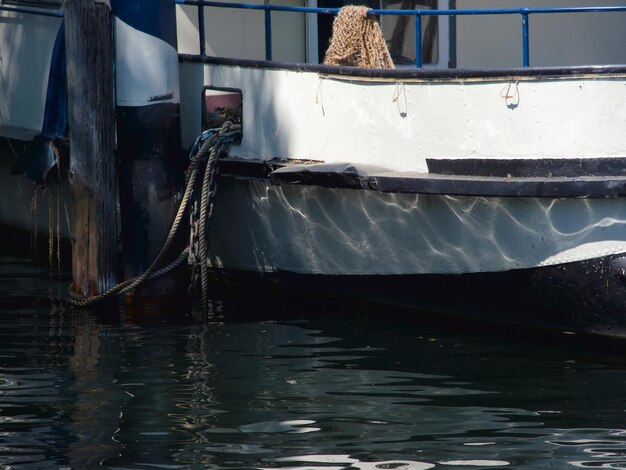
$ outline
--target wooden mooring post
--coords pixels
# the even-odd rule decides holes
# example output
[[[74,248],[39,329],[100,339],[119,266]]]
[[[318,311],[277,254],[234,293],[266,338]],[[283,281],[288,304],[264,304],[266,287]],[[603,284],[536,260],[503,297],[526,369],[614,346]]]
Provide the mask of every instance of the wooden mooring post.
[[[116,202],[117,183],[116,170],[114,67],[114,57],[111,8],[108,2],[100,0],[65,0],[64,4],[68,89],[68,114],[71,158],[70,169],[70,182],[73,196],[72,233],[72,267],[73,281],[71,289],[74,295],[83,296],[98,294],[117,284],[118,228]]]
[[[180,99],[176,37],[175,0],[66,0],[64,4],[68,86],[68,114],[71,158],[70,176],[73,198],[72,234],[73,294],[77,296],[91,296],[103,293],[117,284],[119,275],[124,279],[140,276],[152,263],[165,240],[178,205],[177,197],[184,181],[184,163],[180,135]],[[147,309],[163,304],[180,306],[181,293],[186,295],[187,280],[185,276],[168,275],[142,284],[126,295],[127,308]],[[177,244],[186,243],[182,230]]]

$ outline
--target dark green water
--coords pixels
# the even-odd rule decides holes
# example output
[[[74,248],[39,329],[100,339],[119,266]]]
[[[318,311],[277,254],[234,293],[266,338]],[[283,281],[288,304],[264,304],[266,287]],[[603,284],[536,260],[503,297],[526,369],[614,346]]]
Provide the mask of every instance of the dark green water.
[[[393,311],[364,315],[351,307],[309,302],[260,305],[242,292],[239,300],[214,299],[209,315],[193,312],[174,322],[175,313],[140,323],[117,313],[98,315],[58,310],[52,300],[62,295],[70,281],[33,268],[27,259],[0,257],[0,468],[67,468],[198,469],[211,468],[356,469],[569,468],[573,467],[626,468],[626,346],[600,349],[586,345],[462,331],[424,325],[395,315]]]

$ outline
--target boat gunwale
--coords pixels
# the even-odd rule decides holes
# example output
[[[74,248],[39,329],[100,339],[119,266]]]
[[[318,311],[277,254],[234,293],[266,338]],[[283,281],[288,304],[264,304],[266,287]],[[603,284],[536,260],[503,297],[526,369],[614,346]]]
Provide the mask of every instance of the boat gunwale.
[[[560,176],[548,175],[499,176],[475,174],[458,174],[379,171],[361,173],[358,168],[352,167],[342,170],[333,169],[309,172],[306,167],[339,167],[343,164],[328,164],[311,160],[255,160],[234,157],[220,159],[220,172],[223,176],[244,179],[268,180],[273,185],[317,186],[332,189],[344,189],[374,191],[385,193],[429,194],[451,196],[547,198],[553,199],[604,198],[626,197],[626,174],[606,174],[602,171],[590,171],[585,174]],[[276,172],[277,169],[295,166],[295,172]],[[594,159],[562,159],[579,165],[582,160],[590,161]],[[626,157],[618,159],[626,161]]]
[[[193,54],[179,54],[179,63],[195,63],[252,68],[257,69],[318,73],[329,78],[364,80],[401,81],[465,81],[498,79],[503,80],[520,80],[606,78],[626,78],[626,64],[543,67],[521,67],[490,69],[456,68],[452,69],[428,68],[379,69],[348,66],[334,66],[322,64],[297,63],[276,61],[258,60],[208,56]]]

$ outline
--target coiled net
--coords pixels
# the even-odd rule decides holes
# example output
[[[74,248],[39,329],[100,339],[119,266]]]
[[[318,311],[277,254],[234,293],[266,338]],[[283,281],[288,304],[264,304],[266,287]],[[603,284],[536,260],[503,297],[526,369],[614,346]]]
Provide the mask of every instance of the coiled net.
[[[329,47],[325,56],[324,65],[337,65],[391,69],[395,68],[387,47],[380,25],[374,16],[368,14],[368,8],[363,6],[348,5],[341,9],[333,22],[333,32]]]

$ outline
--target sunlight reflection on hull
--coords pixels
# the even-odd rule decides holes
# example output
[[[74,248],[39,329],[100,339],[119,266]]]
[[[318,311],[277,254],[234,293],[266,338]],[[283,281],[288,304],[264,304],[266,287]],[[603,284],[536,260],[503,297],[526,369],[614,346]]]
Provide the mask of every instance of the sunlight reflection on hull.
[[[286,271],[295,273],[339,275],[406,274],[449,274],[504,271],[552,265],[626,252],[626,206],[622,198],[574,199],[480,197],[382,193],[375,191],[324,188],[299,185],[272,186],[266,181],[224,179],[220,186],[211,243],[213,266],[262,272]]]

